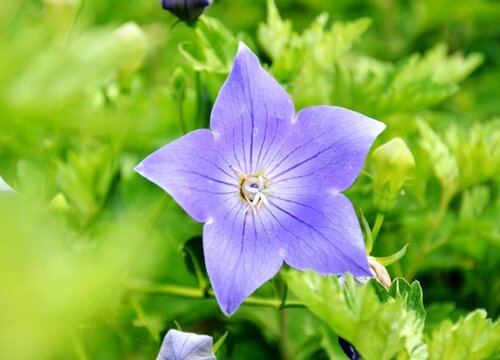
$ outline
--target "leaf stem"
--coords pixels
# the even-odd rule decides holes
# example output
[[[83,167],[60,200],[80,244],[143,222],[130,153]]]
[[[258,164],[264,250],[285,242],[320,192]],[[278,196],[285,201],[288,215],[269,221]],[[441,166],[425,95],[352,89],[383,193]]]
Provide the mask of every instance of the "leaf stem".
[[[209,288],[206,292],[202,289],[171,284],[149,284],[137,282],[132,282],[127,285],[127,290],[134,292],[153,295],[166,295],[184,298],[199,299],[215,298],[213,290]],[[269,307],[277,309],[286,308],[305,308],[305,304],[299,301],[288,300],[282,305],[282,299],[273,299],[254,296],[249,296],[242,304],[253,306]]]
[[[138,300],[136,296],[132,295],[131,297],[130,295],[130,301],[133,308],[139,320],[146,329],[151,336],[155,342],[159,342],[158,332],[155,331],[151,326],[143,309]]]

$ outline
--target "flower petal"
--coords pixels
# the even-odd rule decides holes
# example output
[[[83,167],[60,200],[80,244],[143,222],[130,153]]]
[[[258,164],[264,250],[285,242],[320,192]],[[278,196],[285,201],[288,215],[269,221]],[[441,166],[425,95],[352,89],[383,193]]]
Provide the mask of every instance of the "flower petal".
[[[160,351],[156,360],[214,360],[216,359],[212,349],[213,345],[213,341],[210,336],[178,331],[173,329],[168,331],[164,339]]]
[[[194,131],[167,145],[150,155],[134,169],[143,176],[161,187],[174,198],[189,215],[197,221],[202,222],[206,221],[218,204],[222,202],[229,197],[237,197],[239,192],[238,181],[235,175],[229,171],[229,167],[223,163],[215,146],[213,135],[209,130],[203,129]]]
[[[339,192],[349,187],[357,177],[363,166],[367,154],[374,140],[386,126],[382,123],[350,110],[338,107],[326,106],[319,106],[304,109],[298,113],[296,121],[292,126],[287,140],[276,151],[276,155],[270,158],[266,164],[267,176],[273,180],[286,186],[293,187],[299,179],[301,186],[310,186],[314,188],[326,188],[333,189]]]
[[[299,194],[278,192],[269,199],[271,214],[275,221],[275,232],[281,231],[284,245],[286,248],[285,261],[291,266],[302,270],[311,269],[319,273],[339,275],[349,272],[356,276],[372,276],[370,270],[359,223],[357,219],[351,202],[341,193],[327,192],[323,191],[315,194]]]
[[[227,153],[227,160],[234,166],[246,173],[253,173],[259,170],[270,150],[281,138],[294,117],[294,106],[286,91],[261,67],[258,58],[241,42],[240,47],[236,56],[233,67],[216,100],[211,115],[211,127],[220,143],[222,152]]]
[[[218,302],[223,312],[228,316],[234,313],[243,301],[247,297],[263,284],[274,276],[282,266],[284,249],[280,247],[276,237],[280,234],[273,233],[270,223],[271,218],[268,209],[262,208],[254,212],[237,198],[220,206],[220,213],[205,224],[203,230],[203,239],[204,253],[207,270]]]

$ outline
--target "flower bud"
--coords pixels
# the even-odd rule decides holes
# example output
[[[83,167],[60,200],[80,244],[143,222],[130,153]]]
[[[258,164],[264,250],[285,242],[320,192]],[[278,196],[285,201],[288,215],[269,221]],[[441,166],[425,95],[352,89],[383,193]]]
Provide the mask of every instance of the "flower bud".
[[[126,74],[132,73],[141,66],[148,51],[148,43],[147,38],[143,30],[138,25],[133,22],[127,22],[112,32],[112,37],[113,45],[120,53],[119,59],[120,59],[118,66],[119,70]]]
[[[206,7],[210,6],[213,0],[162,0],[162,4],[163,8],[169,11],[175,15],[180,19],[186,22],[192,22],[196,21],[201,14],[202,14]]]
[[[407,180],[411,171],[415,166],[415,161],[411,152],[401,138],[397,137],[375,149],[372,156],[374,165],[375,191],[375,204],[380,211],[388,211],[394,206],[399,192]]]

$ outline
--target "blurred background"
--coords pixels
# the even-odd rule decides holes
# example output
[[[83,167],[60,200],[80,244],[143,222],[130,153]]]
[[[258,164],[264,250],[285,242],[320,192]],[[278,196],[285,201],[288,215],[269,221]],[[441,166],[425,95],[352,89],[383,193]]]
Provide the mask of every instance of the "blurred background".
[[[389,126],[373,148],[401,136],[415,158],[415,166],[391,195],[385,186],[395,170],[382,174],[371,156],[362,175],[347,194],[371,225],[380,213],[384,218],[372,255],[387,256],[409,244],[405,257],[387,268],[391,275],[422,282],[427,316],[425,332],[430,333],[445,317],[453,320],[474,309],[483,307],[494,320],[499,315],[500,293],[499,173],[500,167],[500,26],[500,4],[493,0],[419,0],[276,0],[277,9],[262,0],[215,0],[198,25],[175,24],[177,18],[162,9],[158,1],[34,0],[0,2],[0,175],[16,192],[0,191],[0,359],[154,359],[166,330],[179,324],[183,330],[213,335],[217,341],[228,329],[230,333],[217,356],[223,359],[342,358],[338,346],[325,345],[325,332],[318,330],[317,319],[304,310],[287,310],[286,323],[276,310],[243,306],[235,316],[226,319],[213,299],[192,299],[144,293],[139,285],[154,283],[199,287],[195,268],[201,263],[201,225],[191,220],[169,196],[132,170],[146,155],[187,132],[208,125],[210,109],[227,74],[239,40],[244,40],[259,54],[266,67],[288,89],[298,109],[309,105],[328,104],[345,106],[385,122]],[[272,281],[257,292],[259,296],[275,297],[276,284]],[[387,204],[379,199],[385,195],[394,199]]]

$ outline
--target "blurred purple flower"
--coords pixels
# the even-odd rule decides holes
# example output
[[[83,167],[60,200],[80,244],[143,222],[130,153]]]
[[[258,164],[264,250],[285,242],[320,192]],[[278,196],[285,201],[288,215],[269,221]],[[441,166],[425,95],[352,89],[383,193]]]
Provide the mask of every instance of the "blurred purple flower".
[[[192,22],[196,20],[202,14],[206,7],[210,6],[213,0],[162,0],[162,7],[175,15],[181,19],[188,22]]]
[[[192,333],[183,332],[171,329],[166,335],[156,360],[215,360],[216,358],[213,352],[213,342],[211,337],[206,335],[199,335]]]
[[[282,87],[261,67],[257,58],[245,45],[241,43],[230,74],[218,96],[211,114],[211,131],[206,129],[196,130],[160,149],[145,159],[135,170],[167,191],[195,221],[204,222],[203,237],[204,254],[208,273],[218,302],[224,314],[231,315],[249,295],[278,272],[284,261],[294,268],[314,270],[321,274],[341,274],[349,272],[356,276],[371,276],[360,227],[351,203],[341,192],[351,186],[362,168],[369,148],[385,125],[358,113],[343,108],[328,106],[309,107],[296,114],[291,99]]]

